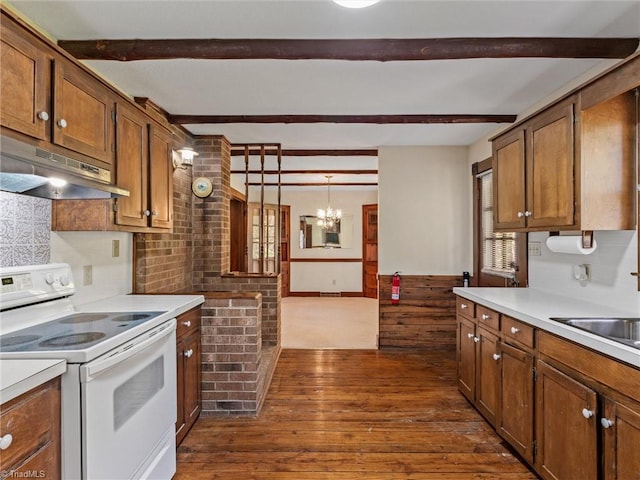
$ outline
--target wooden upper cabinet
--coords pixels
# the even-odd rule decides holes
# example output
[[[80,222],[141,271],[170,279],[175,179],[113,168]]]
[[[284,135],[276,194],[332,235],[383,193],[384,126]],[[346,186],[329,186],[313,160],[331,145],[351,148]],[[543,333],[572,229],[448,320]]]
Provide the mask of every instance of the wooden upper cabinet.
[[[173,223],[173,198],[172,137],[170,132],[162,127],[151,124],[149,126],[149,173],[150,207],[151,211],[150,226],[160,228],[171,228]]]
[[[117,104],[117,121],[116,134],[117,154],[116,183],[130,191],[130,197],[117,198],[116,224],[138,227],[147,227],[150,213],[148,206],[148,192],[147,188],[148,168],[148,153],[147,122],[145,117],[136,109],[125,104]]]
[[[115,102],[114,98],[108,90],[83,70],[69,61],[57,58],[54,62],[53,109],[52,141],[56,144],[97,159],[109,164],[113,164],[113,115]]]
[[[519,129],[506,134],[493,142],[493,174],[495,229],[517,229],[526,227],[524,212],[526,208],[525,201],[525,129]]]
[[[0,97],[0,122],[3,126],[41,140],[47,140],[49,136],[49,120],[51,116],[49,88],[51,72],[51,57],[45,54],[44,50],[27,39],[23,33],[19,32],[18,28],[2,15],[1,57],[0,82],[2,86]]]
[[[540,114],[528,124],[526,135],[526,209],[524,213],[528,227],[571,227],[575,225],[574,216],[574,121],[575,99],[572,98]]]

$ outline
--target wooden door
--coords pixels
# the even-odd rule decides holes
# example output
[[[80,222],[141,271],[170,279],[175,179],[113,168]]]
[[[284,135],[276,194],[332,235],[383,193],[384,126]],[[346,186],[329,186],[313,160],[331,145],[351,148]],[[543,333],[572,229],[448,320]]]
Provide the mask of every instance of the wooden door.
[[[172,136],[170,132],[162,127],[151,124],[149,126],[149,178],[151,221],[151,227],[162,228],[168,229],[172,227],[173,213],[173,180],[172,155]]]
[[[526,214],[528,227],[560,227],[575,225],[574,156],[574,100],[571,99],[536,117],[527,127],[527,148],[526,152],[527,172],[527,207]]]
[[[603,429],[603,440],[604,480],[619,480],[640,478],[640,455],[637,450],[640,445],[640,405],[628,403],[626,405],[611,399],[606,399],[604,406],[604,413],[601,425]]]
[[[1,47],[0,52],[1,56],[0,83],[2,87],[0,95],[0,121],[1,125],[33,137],[44,140],[49,139],[49,123],[48,119],[51,115],[49,90],[51,74],[50,58],[31,41],[27,40],[12,23],[3,18],[2,29]]]
[[[492,163],[494,202],[494,229],[499,230],[512,230],[524,228],[527,222],[524,215],[525,209],[525,135],[524,130],[520,129],[508,133],[493,142],[493,159]]]
[[[286,205],[281,205],[280,209],[281,213],[280,218],[280,241],[281,275],[281,297],[287,297],[290,293],[290,212],[290,206]]]
[[[184,418],[188,430],[199,416],[201,401],[200,368],[200,330],[197,330],[183,341],[185,361],[184,370]]]
[[[233,191],[230,203],[230,271],[235,272],[247,272],[247,230],[246,207],[246,203],[243,195],[237,194]]]
[[[108,164],[113,164],[113,122],[112,118],[115,102],[107,89],[74,64],[57,58],[55,62],[53,126],[53,143],[102,161]]]
[[[476,354],[476,405],[478,409],[489,422],[493,426],[495,427],[498,414],[498,404],[501,380],[500,359],[498,352],[498,343],[499,339],[497,335],[483,328],[478,328],[477,333],[478,338]]]
[[[471,402],[475,402],[476,357],[475,324],[465,318],[458,316],[457,346],[458,358],[458,366],[457,370],[459,391]]]
[[[542,361],[537,361],[538,376],[536,394],[536,428],[537,450],[535,462],[538,471],[545,479],[562,480],[597,480],[599,458],[597,440],[598,411],[597,396],[593,390],[573,379]]]
[[[116,224],[123,225],[145,227],[149,224],[148,218],[151,213],[148,207],[148,156],[147,123],[142,114],[133,108],[124,104],[118,104],[117,139],[117,155],[116,184],[130,191],[130,197],[121,197],[117,199]]]
[[[500,414],[498,420],[498,433],[508,441],[526,461],[533,463],[534,417],[534,396],[533,355],[506,344],[502,343],[500,348],[502,380],[500,390]]]
[[[372,298],[378,298],[378,204],[371,205],[362,205],[363,243],[363,293],[365,297]]]

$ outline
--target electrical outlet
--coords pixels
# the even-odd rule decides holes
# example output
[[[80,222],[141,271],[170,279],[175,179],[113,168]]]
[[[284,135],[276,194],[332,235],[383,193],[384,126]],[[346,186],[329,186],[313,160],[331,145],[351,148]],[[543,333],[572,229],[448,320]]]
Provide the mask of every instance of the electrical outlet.
[[[529,256],[541,256],[541,242],[540,242],[533,241],[528,243],[528,252]]]
[[[115,239],[117,240],[112,240],[112,257],[119,257],[120,255],[120,249],[119,240]]]
[[[90,265],[86,265],[88,266],[83,266],[83,285],[85,286],[92,285],[92,266]]]

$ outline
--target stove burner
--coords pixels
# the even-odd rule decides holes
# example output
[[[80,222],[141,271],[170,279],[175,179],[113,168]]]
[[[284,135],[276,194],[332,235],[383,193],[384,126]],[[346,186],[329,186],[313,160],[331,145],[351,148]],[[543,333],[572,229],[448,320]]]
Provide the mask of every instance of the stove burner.
[[[51,338],[40,343],[39,346],[44,347],[61,347],[85,344],[95,341],[106,336],[105,333],[99,332],[87,332],[85,333],[69,334]]]
[[[81,313],[79,314],[73,314],[66,318],[60,320],[60,323],[69,324],[82,323],[86,323],[104,319],[108,317],[108,315],[98,314],[93,314]]]
[[[34,335],[18,335],[13,337],[3,338],[0,339],[0,347],[9,347],[32,342],[39,339],[42,336]]]
[[[144,313],[142,314],[127,314],[121,315],[112,319],[112,321],[117,322],[128,322],[140,320],[147,318],[148,318],[152,315]]]

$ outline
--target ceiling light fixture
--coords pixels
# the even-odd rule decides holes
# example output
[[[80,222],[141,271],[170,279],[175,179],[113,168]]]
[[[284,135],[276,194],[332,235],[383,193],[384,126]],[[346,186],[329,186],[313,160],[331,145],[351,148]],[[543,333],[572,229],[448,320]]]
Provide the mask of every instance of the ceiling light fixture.
[[[332,178],[331,174],[324,177],[327,178],[327,209],[317,209],[317,225],[323,229],[330,229],[340,222],[341,216],[342,218],[342,213],[340,209],[334,210],[330,205],[330,179]]]
[[[371,6],[379,2],[381,0],[333,0],[333,2],[341,6],[348,8],[363,8]]]
[[[181,149],[177,150],[177,152],[174,151],[172,158],[174,169],[178,169],[179,168],[185,170],[189,167],[193,166],[193,161],[194,157],[200,155],[189,147],[184,147]]]

